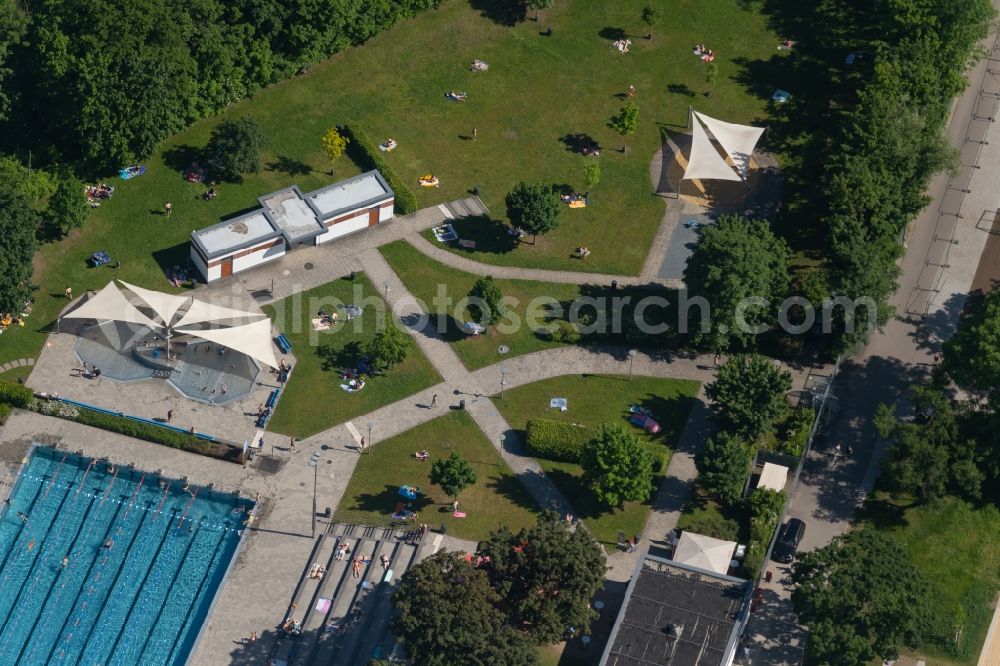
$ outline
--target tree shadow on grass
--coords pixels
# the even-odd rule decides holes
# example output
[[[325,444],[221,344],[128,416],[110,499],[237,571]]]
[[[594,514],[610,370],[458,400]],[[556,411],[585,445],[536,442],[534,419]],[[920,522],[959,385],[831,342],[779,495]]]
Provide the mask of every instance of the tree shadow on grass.
[[[166,149],[162,154],[164,164],[169,168],[176,171],[182,176],[194,162],[201,159],[202,148],[197,148],[187,144],[182,144]]]
[[[507,26],[513,26],[524,21],[527,15],[527,6],[523,0],[470,0],[470,7],[474,10],[479,11],[482,16],[500,25]]]
[[[408,315],[401,318],[401,322],[408,328],[431,338],[440,339],[446,342],[455,342],[465,339],[466,335],[462,330],[461,323],[448,313],[440,317],[435,312],[422,321],[418,315]],[[438,328],[438,320],[443,320],[443,330]]]
[[[581,132],[576,133],[566,134],[559,139],[566,147],[567,151],[582,155],[585,149],[600,151],[600,146],[596,139],[592,137],[589,133]]]
[[[338,347],[332,344],[325,344],[317,347],[316,352],[321,360],[321,370],[327,371],[336,372],[343,368],[354,367],[363,354],[359,341],[352,341],[341,347]]]
[[[905,517],[905,512],[916,504],[901,504],[879,498],[869,497],[857,511],[856,517],[859,522],[870,524],[880,530],[907,526],[908,522]]]
[[[612,41],[624,40],[628,36],[626,32],[623,28],[606,26],[601,29],[597,34],[602,38]]]
[[[157,250],[153,252],[153,257],[163,273],[164,277],[164,284],[167,284],[167,275],[173,272],[175,268],[186,268],[190,278],[195,281],[201,281],[203,278],[193,266],[190,259],[190,243],[184,243]]]
[[[313,172],[313,168],[309,165],[299,160],[283,155],[279,155],[276,160],[266,164],[266,168],[270,171],[281,173],[291,177],[302,175],[308,175]]]
[[[486,484],[487,488],[495,492],[516,506],[535,512],[541,509],[524,487],[524,486],[515,476],[509,475],[497,475],[490,478]]]
[[[463,249],[463,252],[475,253],[506,254],[516,249],[519,244],[518,237],[510,235],[511,227],[504,223],[486,216],[456,218],[451,223],[460,239],[474,241],[477,246],[473,249]]]
[[[668,84],[666,88],[668,92],[688,97],[693,97],[697,94],[685,84]]]
[[[411,510],[417,512],[423,511],[437,504],[426,495],[422,494],[416,499],[410,501],[398,494],[399,487],[394,485],[384,485],[381,490],[377,490],[373,492],[363,492],[351,498],[347,498],[341,503],[345,512],[360,512],[374,514],[381,520],[389,520],[392,513],[399,504],[406,506]]]

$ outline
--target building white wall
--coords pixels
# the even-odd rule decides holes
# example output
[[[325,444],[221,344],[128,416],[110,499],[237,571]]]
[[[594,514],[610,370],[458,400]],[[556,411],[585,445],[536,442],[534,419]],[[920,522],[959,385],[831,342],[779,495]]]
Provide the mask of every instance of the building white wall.
[[[233,259],[233,274],[238,273],[279,258],[284,255],[286,251],[286,247],[284,241],[267,248],[259,250],[247,255]]]
[[[380,208],[379,215],[379,223],[385,222],[393,218],[394,207],[391,202],[390,205]]]
[[[351,219],[345,220],[328,227],[327,231],[316,238],[316,245],[324,243],[344,236],[348,234],[368,228],[369,224],[369,214],[367,210],[359,212],[357,216]]]
[[[193,244],[190,251],[190,257],[192,262],[201,274],[207,283],[221,278],[221,267],[217,266],[212,268],[207,267],[207,266]]]

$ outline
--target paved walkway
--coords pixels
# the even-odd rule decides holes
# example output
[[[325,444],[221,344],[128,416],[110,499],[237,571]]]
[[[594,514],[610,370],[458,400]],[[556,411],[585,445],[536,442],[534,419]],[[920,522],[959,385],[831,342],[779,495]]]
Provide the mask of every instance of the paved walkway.
[[[24,367],[33,366],[35,362],[35,358],[23,358],[0,364],[0,373],[5,372],[20,367]]]

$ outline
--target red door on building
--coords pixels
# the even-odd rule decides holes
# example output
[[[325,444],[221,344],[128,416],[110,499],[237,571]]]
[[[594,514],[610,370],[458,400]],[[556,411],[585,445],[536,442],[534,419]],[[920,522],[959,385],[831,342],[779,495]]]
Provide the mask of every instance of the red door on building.
[[[221,267],[221,278],[225,278],[231,276],[233,272],[233,258],[227,258],[222,262]]]
[[[369,226],[373,226],[377,224],[379,220],[379,210],[377,207],[369,210]]]

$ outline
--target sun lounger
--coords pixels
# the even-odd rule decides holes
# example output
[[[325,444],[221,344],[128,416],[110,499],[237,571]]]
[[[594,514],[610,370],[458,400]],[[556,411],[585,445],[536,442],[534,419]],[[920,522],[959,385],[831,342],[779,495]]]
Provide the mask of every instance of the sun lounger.
[[[458,243],[459,247],[466,249],[476,249],[476,242],[472,240],[459,240]]]

